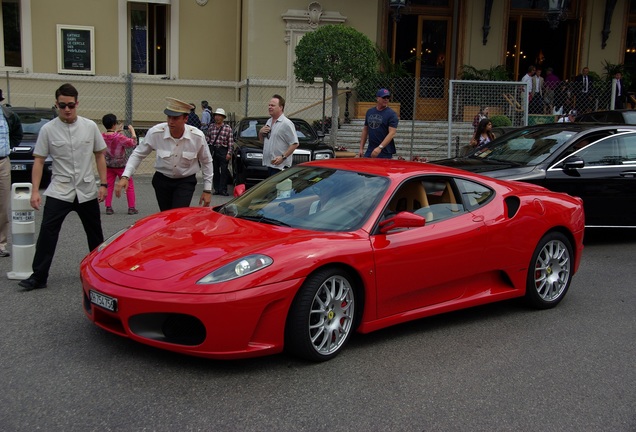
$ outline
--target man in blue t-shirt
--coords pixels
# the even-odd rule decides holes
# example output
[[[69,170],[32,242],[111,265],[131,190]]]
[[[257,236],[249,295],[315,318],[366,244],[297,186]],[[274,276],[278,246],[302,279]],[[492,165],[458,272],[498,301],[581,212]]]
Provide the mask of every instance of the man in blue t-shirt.
[[[398,123],[398,117],[394,110],[388,107],[390,96],[389,90],[382,88],[376,94],[377,105],[367,111],[361,137],[359,156],[361,157],[384,158],[391,159],[396,152],[394,137],[396,135]],[[365,154],[364,147],[368,137],[369,144]]]

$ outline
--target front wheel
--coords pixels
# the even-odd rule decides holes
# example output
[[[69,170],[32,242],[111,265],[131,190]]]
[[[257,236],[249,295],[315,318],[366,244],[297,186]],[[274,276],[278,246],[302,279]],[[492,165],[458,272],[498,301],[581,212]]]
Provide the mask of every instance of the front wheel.
[[[573,255],[571,243],[562,233],[553,232],[548,234],[541,239],[534,252],[528,270],[526,292],[526,300],[533,306],[540,309],[547,309],[555,306],[563,299],[571,283],[573,268]]]
[[[356,293],[352,282],[353,278],[346,271],[338,269],[323,269],[311,275],[302,286],[296,296],[291,306],[286,325],[285,338],[285,345],[288,352],[299,357],[314,361],[324,361],[329,360],[336,356],[346,344],[354,330],[356,307]]]

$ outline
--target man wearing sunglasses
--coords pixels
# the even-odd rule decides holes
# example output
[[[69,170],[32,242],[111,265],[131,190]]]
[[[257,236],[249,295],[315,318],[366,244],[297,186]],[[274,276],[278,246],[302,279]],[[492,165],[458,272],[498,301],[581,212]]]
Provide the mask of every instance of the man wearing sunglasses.
[[[18,283],[25,291],[46,288],[49,274],[62,224],[65,218],[71,211],[75,211],[80,218],[87,237],[89,250],[93,250],[103,242],[103,234],[101,225],[99,204],[107,194],[107,174],[105,158],[106,145],[97,126],[93,121],[77,115],[78,92],[73,85],[67,83],[59,87],[55,94],[58,117],[43,126],[39,134],[33,154],[34,162],[32,173],[32,189],[30,204],[36,210],[40,209],[42,201],[39,189],[45,160],[49,155],[52,160],[52,174],[51,183],[44,193],[47,197],[44,207],[41,226],[32,267],[34,273],[28,278]],[[93,157],[96,163],[100,185],[96,183],[93,168]]]
[[[382,88],[376,94],[376,106],[368,110],[365,117],[365,123],[362,131],[359,154],[360,157],[383,158],[391,159],[396,150],[394,139],[397,131],[398,123],[398,118],[395,111],[388,107],[389,101],[391,95],[389,90]],[[364,147],[368,137],[369,144],[365,154]]]

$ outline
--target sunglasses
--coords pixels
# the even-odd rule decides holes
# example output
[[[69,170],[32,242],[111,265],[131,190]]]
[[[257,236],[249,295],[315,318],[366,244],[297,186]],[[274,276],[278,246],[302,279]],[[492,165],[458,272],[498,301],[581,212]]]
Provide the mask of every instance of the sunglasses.
[[[58,102],[57,104],[60,109],[66,109],[67,107],[70,109],[75,109],[76,105],[76,102],[65,103],[63,102]]]
[[[385,96],[381,98],[384,99],[388,99],[386,100],[390,99],[390,96]]]

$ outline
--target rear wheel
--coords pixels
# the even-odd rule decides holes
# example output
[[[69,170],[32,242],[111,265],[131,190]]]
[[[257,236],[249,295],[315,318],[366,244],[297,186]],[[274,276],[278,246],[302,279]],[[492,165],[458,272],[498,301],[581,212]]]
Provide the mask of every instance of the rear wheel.
[[[285,343],[287,351],[294,355],[313,361],[326,361],[336,356],[346,344],[354,330],[356,307],[356,292],[352,283],[353,279],[349,273],[343,270],[333,268],[320,270],[307,278],[297,294],[291,306],[286,326]]]
[[[554,307],[563,299],[570,285],[573,271],[573,253],[570,241],[561,233],[553,232],[544,236],[538,244],[533,255],[528,271],[526,293],[526,299],[532,306],[542,309]]]

